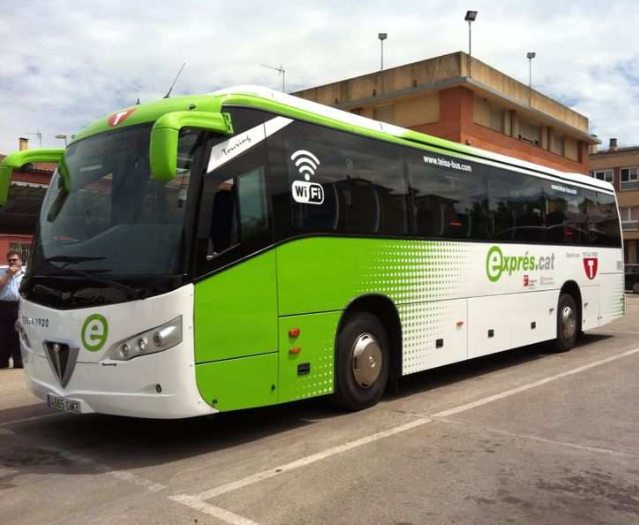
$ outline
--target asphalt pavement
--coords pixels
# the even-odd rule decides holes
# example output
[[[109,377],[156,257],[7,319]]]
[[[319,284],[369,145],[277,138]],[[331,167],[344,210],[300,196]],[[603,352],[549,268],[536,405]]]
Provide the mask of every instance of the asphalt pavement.
[[[542,523],[553,524],[639,524],[639,295],[628,295],[628,315],[622,320],[587,334],[579,346],[566,354],[554,354],[544,343],[403,378],[398,394],[386,397],[377,407],[354,414],[337,413],[323,399],[183,421],[154,421],[93,415],[77,416],[52,411],[28,391],[22,370],[0,370],[0,524],[181,524],[250,525],[321,524],[370,525]]]

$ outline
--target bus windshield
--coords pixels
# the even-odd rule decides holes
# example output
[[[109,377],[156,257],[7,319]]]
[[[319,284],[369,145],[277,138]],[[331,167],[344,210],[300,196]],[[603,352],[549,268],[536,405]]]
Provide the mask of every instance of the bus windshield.
[[[117,276],[128,278],[134,277],[173,276],[184,272],[184,222],[193,161],[203,142],[203,133],[185,132],[180,137],[177,178],[167,183],[159,182],[151,177],[149,165],[149,147],[151,124],[124,129],[92,137],[70,145],[64,157],[72,186],[68,191],[59,172],[55,173],[44,201],[39,222],[39,230],[31,266],[34,275],[47,276],[66,275],[86,278],[91,275],[98,276],[103,283]]]

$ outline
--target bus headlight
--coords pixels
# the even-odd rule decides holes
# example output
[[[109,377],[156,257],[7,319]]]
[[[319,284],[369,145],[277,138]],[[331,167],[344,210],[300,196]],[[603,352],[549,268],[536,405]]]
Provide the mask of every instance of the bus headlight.
[[[165,324],[134,336],[120,342],[115,345],[109,353],[108,358],[112,360],[125,361],[136,357],[160,352],[174,347],[182,342],[182,315]]]

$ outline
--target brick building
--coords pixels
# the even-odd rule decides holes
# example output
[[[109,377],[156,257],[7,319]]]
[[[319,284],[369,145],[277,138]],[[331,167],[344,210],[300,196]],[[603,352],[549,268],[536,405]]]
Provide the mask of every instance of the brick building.
[[[589,123],[587,118],[524,84],[473,58],[469,75],[468,54],[461,52],[442,56],[300,91],[292,94],[303,98],[425,133],[548,166],[562,171],[588,174],[589,168],[588,147],[600,142],[589,134]]]
[[[0,265],[6,264],[5,255],[10,249],[20,252],[26,262],[33,237],[43,198],[56,165],[48,163],[36,163],[24,169],[14,171],[9,192],[9,198],[6,206],[0,208]],[[19,146],[21,150],[28,148],[28,139],[20,139]],[[7,155],[0,154],[0,162]]]
[[[610,139],[610,144],[607,150],[594,152],[590,155],[591,175],[596,178],[610,182],[615,186],[619,204],[622,225],[626,263],[639,263],[639,146],[617,148],[617,139]]]

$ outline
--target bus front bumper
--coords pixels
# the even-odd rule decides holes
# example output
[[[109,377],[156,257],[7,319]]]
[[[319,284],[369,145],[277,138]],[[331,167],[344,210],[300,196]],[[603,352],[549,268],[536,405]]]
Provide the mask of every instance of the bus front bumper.
[[[63,388],[53,371],[47,358],[37,353],[22,348],[28,384],[33,393],[48,402],[50,406],[82,414],[95,413],[144,418],[175,419],[214,414],[219,412],[203,400],[195,383],[194,364],[184,362],[183,354],[186,349],[181,344],[167,351],[140,357],[124,362],[112,363],[77,363],[68,384]]]

